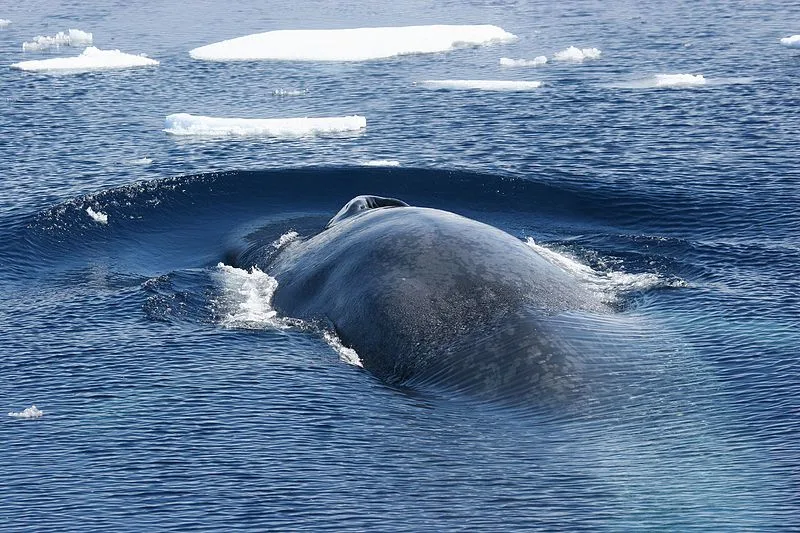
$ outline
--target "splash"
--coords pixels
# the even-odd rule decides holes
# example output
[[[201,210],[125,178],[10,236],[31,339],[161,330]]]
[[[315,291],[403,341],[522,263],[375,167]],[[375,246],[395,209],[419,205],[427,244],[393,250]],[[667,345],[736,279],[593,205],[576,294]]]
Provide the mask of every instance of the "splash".
[[[215,303],[220,316],[220,324],[224,327],[234,329],[287,329],[288,324],[277,316],[277,312],[271,307],[271,301],[278,284],[277,280],[256,267],[246,270],[233,267],[221,263],[215,268],[222,288],[222,294]]]
[[[363,368],[363,363],[355,350],[351,348],[344,346],[339,338],[333,333],[326,331],[323,335],[324,340],[338,353],[340,360],[348,364],[362,368]]]
[[[16,412],[9,412],[8,415],[15,418],[22,419],[36,419],[41,417],[45,414],[44,411],[40,410],[34,405],[30,406],[32,407],[27,408],[22,411]]]
[[[642,273],[634,274],[613,270],[602,271],[596,270],[568,255],[537,243],[530,237],[525,240],[527,245],[548,261],[571,274],[601,296],[606,303],[612,304],[618,301],[620,297],[626,293],[664,287],[679,287],[686,286],[686,281],[666,279],[656,273]]]
[[[280,236],[280,237],[272,243],[273,248],[278,249],[283,247],[289,243],[294,241],[299,238],[298,232],[294,231],[290,231]]]
[[[103,224],[108,224],[108,215],[102,212],[98,211],[94,211],[91,206],[86,208],[86,213],[96,222]]]
[[[363,163],[364,166],[379,167],[399,167],[401,163],[397,160],[385,159],[376,159],[374,160],[369,160]]]

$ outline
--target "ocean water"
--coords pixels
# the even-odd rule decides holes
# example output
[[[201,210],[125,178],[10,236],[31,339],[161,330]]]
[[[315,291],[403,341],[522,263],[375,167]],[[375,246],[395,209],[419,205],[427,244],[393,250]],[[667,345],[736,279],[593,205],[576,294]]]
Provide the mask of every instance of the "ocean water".
[[[129,3],[73,1],[4,3],[0,14],[0,87],[0,436],[0,523],[4,531],[527,530],[788,531],[800,529],[800,148],[800,51],[781,46],[779,39],[800,32],[800,3],[787,1],[569,2],[256,2],[252,0]],[[458,213],[497,226],[518,237],[609,301],[616,311],[583,335],[586,351],[605,361],[585,395],[555,409],[517,409],[460,396],[389,386],[357,365],[357,354],[315,330],[288,324],[269,307],[274,284],[265,274],[222,265],[250,238],[281,242],[315,234],[350,197],[374,193]],[[205,62],[192,59],[187,51],[216,41],[275,29],[318,29],[421,24],[494,24],[520,37],[514,42],[363,62]],[[364,131],[297,137],[181,137],[165,134],[165,116],[178,113],[239,118],[366,116]],[[81,46],[23,53],[22,43],[75,28],[93,34],[93,46],[154,57],[158,67],[62,75],[22,72],[8,67],[18,61],[78,55]],[[542,81],[542,87],[525,91],[426,89],[423,80]],[[601,57],[574,63],[551,60],[569,46],[601,49]],[[503,67],[500,57],[532,60],[542,54],[549,62],[537,67]]]

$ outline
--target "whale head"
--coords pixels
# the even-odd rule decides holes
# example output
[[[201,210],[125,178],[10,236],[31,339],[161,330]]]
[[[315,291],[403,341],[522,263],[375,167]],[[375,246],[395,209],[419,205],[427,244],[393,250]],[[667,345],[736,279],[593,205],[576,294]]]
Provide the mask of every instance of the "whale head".
[[[326,224],[326,229],[335,225],[346,219],[350,218],[372,209],[396,207],[410,207],[407,203],[397,199],[368,195],[362,195],[354,198],[344,205],[332,219]]]

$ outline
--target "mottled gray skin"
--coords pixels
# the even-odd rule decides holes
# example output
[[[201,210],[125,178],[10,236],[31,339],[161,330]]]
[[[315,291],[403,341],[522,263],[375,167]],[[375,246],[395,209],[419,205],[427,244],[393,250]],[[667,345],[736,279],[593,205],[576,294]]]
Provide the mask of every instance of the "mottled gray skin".
[[[344,345],[354,348],[366,368],[388,383],[437,386],[503,397],[568,391],[573,386],[574,360],[568,346],[547,329],[548,317],[570,310],[599,310],[603,306],[568,275],[518,239],[494,227],[446,211],[417,207],[403,207],[403,202],[375,197],[357,197],[345,206],[321,233],[307,240],[294,242],[283,250],[265,270],[279,281],[272,303],[281,315],[312,321],[334,330]]]

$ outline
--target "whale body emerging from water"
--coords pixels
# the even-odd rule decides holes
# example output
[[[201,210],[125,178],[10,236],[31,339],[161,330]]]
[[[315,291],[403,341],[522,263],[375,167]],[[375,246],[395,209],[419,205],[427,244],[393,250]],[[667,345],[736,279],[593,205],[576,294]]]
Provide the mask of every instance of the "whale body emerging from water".
[[[251,249],[240,266],[257,266],[278,280],[272,306],[282,315],[309,321],[334,331],[344,345],[355,349],[365,368],[390,384],[416,386],[430,385],[492,397],[515,397],[568,394],[575,388],[580,358],[557,328],[564,313],[606,311],[598,297],[581,286],[570,274],[550,262],[519,239],[495,227],[443,210],[410,206],[399,200],[374,196],[358,196],[346,204],[316,236],[288,244],[275,256]]]

